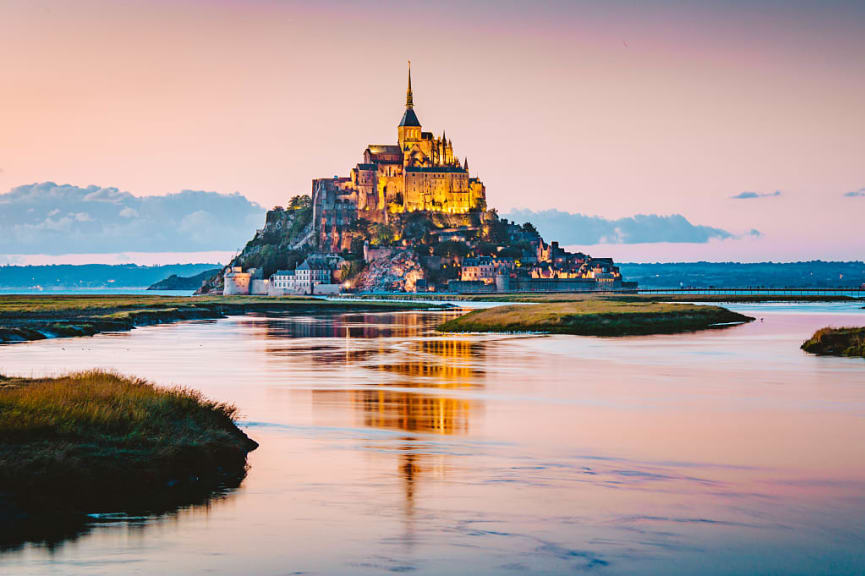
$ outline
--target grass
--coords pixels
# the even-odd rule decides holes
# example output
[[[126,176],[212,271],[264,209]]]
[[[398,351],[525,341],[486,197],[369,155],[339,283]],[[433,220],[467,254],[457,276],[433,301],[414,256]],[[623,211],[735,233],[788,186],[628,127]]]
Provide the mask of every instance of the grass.
[[[109,331],[129,330],[137,326],[191,319],[219,318],[229,314],[243,314],[253,312],[290,312],[301,313],[419,309],[431,307],[420,303],[380,302],[355,301],[349,302],[331,301],[301,296],[273,297],[251,296],[228,296],[174,297],[143,295],[128,296],[80,295],[0,295],[0,343],[35,340],[50,337],[80,336]]]
[[[208,400],[193,391],[177,388],[159,388],[146,381],[101,371],[87,371],[54,378],[27,379],[0,377],[0,496],[0,527],[19,511],[84,513],[120,509],[159,510],[224,484],[238,484],[246,472],[246,453],[258,446],[235,425],[237,410],[233,406]]]
[[[865,357],[865,327],[848,327],[834,328],[828,327],[819,330],[808,340],[802,344],[801,348],[807,352],[822,355],[857,357]]]
[[[588,298],[571,301],[524,305],[509,305],[474,311],[444,323],[437,329],[447,332],[537,332],[602,336],[640,335],[694,331],[714,327],[721,324],[750,322],[752,318],[715,306],[661,303],[648,301],[628,302],[606,299]]]

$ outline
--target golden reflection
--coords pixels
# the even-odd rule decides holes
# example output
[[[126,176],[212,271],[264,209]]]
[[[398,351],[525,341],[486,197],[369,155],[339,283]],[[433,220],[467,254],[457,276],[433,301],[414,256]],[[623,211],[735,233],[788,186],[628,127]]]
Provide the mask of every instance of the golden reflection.
[[[454,382],[466,382],[483,374],[478,368],[478,357],[482,348],[480,343],[455,337],[445,337],[441,338],[420,340],[412,343],[411,355],[401,362],[381,364],[377,367],[383,371],[402,375],[413,378],[418,377],[432,378],[436,379],[433,385],[439,387],[444,385],[448,386]]]
[[[362,416],[364,426],[386,429],[396,429],[410,432],[443,434],[466,433],[468,430],[471,400],[422,393],[395,391],[383,388],[375,390],[351,391],[351,400]]]
[[[463,336],[446,336],[435,332],[434,327],[454,314],[433,313],[386,313],[272,317],[242,320],[245,329],[254,329],[265,342],[269,360],[290,364],[293,373],[304,372],[316,379],[307,390],[311,393],[313,406],[319,406],[328,414],[344,406],[350,408],[358,426],[404,432],[384,445],[377,442],[370,446],[384,454],[398,453],[396,472],[402,481],[408,530],[410,534],[415,500],[423,475],[444,474],[447,448],[428,435],[468,434],[470,424],[481,408],[470,392],[482,385],[484,341]],[[352,375],[342,388],[336,383],[345,382],[346,374]]]

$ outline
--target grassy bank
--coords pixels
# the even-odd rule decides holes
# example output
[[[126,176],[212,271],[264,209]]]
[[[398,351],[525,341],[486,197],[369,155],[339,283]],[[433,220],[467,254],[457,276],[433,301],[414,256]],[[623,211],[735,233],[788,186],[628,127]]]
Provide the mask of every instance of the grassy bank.
[[[801,348],[807,352],[822,355],[861,357],[865,358],[865,327],[844,327],[842,328],[824,328],[819,330],[808,340],[802,344]]]
[[[444,323],[437,329],[447,332],[540,332],[581,335],[607,336],[640,335],[685,332],[710,328],[720,324],[749,322],[752,318],[715,306],[645,302],[628,302],[600,299],[583,299],[573,301],[526,305],[509,305],[474,311]]]
[[[129,296],[61,295],[2,295],[0,299],[0,343],[36,340],[46,338],[91,335],[102,332],[130,330],[138,326],[194,319],[220,318],[230,314],[261,313],[306,313],[382,311],[426,308],[430,305],[415,303],[351,301],[330,301],[306,297],[207,296],[203,297],[172,297],[143,295]]]
[[[246,473],[246,454],[258,445],[235,426],[236,410],[233,406],[210,401],[189,390],[157,388],[148,382],[99,371],[92,371],[45,379],[0,378],[0,540],[19,537],[34,527],[28,521],[49,514],[59,519],[91,512],[124,510],[161,511],[195,500],[221,486],[237,486]]]
[[[350,297],[356,300],[404,300],[454,301],[513,302],[535,302],[540,303],[571,302],[589,300],[602,300],[628,302],[704,302],[727,303],[802,302],[839,302],[854,301],[858,299],[845,295],[790,295],[740,294],[643,294],[630,293],[590,292],[525,293],[458,294],[434,293],[400,294],[361,294]]]

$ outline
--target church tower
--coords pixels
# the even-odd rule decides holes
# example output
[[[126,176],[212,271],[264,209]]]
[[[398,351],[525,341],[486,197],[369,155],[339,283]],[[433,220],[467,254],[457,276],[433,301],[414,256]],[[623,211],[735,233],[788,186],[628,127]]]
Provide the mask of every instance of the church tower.
[[[408,85],[406,97],[406,108],[403,116],[398,128],[398,142],[401,149],[404,152],[408,151],[413,143],[420,142],[421,138],[421,125],[413,109],[413,96],[411,82],[410,62],[409,60],[408,77]]]

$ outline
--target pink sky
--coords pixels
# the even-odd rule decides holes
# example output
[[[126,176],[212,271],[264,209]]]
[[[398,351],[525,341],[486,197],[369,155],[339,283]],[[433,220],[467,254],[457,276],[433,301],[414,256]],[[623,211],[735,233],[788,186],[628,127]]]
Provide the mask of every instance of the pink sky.
[[[311,178],[346,173],[369,143],[393,143],[404,100],[405,60],[412,59],[415,108],[424,127],[438,134],[445,128],[459,157],[468,156],[472,171],[486,182],[489,203],[503,212],[512,208],[555,209],[616,218],[642,213],[682,214],[693,223],[719,227],[740,235],[757,228],[764,236],[698,246],[642,245],[630,258],[627,244],[612,248],[619,260],[732,259],[865,259],[865,197],[842,196],[865,185],[865,7],[861,3],[727,2],[717,4],[585,2],[397,2],[131,1],[127,2],[8,0],[0,4],[0,191],[38,181],[118,187],[138,195],[165,194],[187,188],[241,193],[266,206],[285,203],[290,195],[309,192]],[[745,200],[729,199],[742,191],[775,192],[782,196]]]

